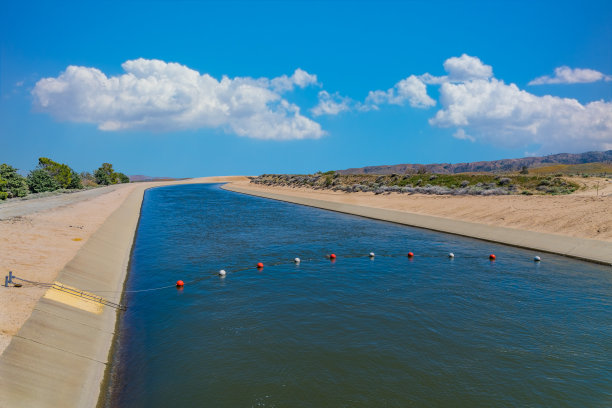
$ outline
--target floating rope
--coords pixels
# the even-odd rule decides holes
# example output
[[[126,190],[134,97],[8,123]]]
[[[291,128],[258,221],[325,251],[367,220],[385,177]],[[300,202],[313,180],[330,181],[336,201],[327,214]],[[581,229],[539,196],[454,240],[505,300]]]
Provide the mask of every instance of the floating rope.
[[[119,308],[123,310],[128,308],[124,305],[108,301],[100,296],[91,295],[97,293],[119,294],[124,293],[139,293],[156,291],[173,288],[177,286],[176,284],[162,286],[144,289],[119,291],[89,290],[78,291],[70,289],[78,294],[82,294],[94,297],[97,302],[104,303],[100,299]],[[25,279],[16,277],[15,275],[9,274],[15,279],[39,287],[56,289],[66,291],[64,286],[53,283],[32,281]],[[266,264],[273,267],[276,266],[281,266],[294,264],[298,265],[305,261],[320,261],[322,258],[296,258],[291,261],[284,261]],[[200,282],[211,279],[217,276],[225,277],[226,272],[222,273],[216,272],[199,277],[183,283],[183,285],[193,285]],[[374,259],[374,252],[367,255],[359,254],[348,254],[341,257],[343,259],[367,258]],[[377,254],[376,257],[385,257],[389,258],[404,257],[408,256],[408,259],[413,259],[414,254],[410,251],[408,255],[404,254]],[[228,272],[233,274],[253,269],[253,266],[234,269]],[[336,261],[336,256],[333,254],[325,256],[327,260]],[[433,256],[421,255],[420,258],[433,258]],[[449,258],[454,258],[454,254],[448,253]],[[258,264],[259,269],[263,268],[263,264]],[[467,256],[463,258],[478,258],[471,256]],[[489,258],[493,260],[496,258]]]

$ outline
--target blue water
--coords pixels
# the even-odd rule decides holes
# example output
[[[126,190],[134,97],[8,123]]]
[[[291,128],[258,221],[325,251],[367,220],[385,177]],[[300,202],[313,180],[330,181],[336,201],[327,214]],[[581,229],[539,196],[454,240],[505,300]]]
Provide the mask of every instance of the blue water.
[[[187,185],[150,189],[145,196],[126,289],[132,291],[171,285],[180,278],[187,283],[182,291],[172,287],[155,291],[127,293],[125,300],[129,307],[123,316],[106,406],[131,407],[398,407],[416,406],[483,407],[532,406],[601,407],[612,406],[612,268],[521,249],[223,191],[219,185]],[[229,272],[224,280],[215,274],[220,268]],[[324,257],[329,252],[339,256],[334,263]],[[303,260],[299,267],[290,262],[295,256]],[[542,263],[533,263],[534,254],[543,256]],[[253,266],[259,261],[266,265],[260,272]],[[489,252],[498,255],[494,263],[487,259]],[[406,257],[408,250],[415,253],[413,260]],[[447,252],[455,252],[455,259],[448,259]],[[375,251],[374,261],[366,255]]]

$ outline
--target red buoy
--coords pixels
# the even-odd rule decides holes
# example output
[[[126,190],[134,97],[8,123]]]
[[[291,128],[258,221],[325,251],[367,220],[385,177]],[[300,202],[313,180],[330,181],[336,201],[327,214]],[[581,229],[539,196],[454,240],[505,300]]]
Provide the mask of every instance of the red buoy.
[[[329,257],[331,257],[329,258],[333,260],[336,259],[336,255],[332,253]]]
[[[489,257],[490,260],[495,260],[496,258],[497,257],[493,254],[490,254]]]
[[[406,255],[410,258],[412,258],[414,256],[413,252],[410,252]]]
[[[178,287],[182,287],[184,286],[184,282],[182,280],[178,280],[176,283],[177,288]]]
[[[264,267],[263,263],[259,262],[259,264],[258,262],[256,266],[258,269],[262,269]]]

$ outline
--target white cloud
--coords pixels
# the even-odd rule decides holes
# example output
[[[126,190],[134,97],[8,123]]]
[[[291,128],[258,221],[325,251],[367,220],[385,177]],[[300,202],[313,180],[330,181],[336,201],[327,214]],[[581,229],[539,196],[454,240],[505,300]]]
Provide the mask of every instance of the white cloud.
[[[595,82],[603,80],[606,81],[612,81],[612,76],[606,75],[598,71],[590,69],[575,68],[573,69],[566,66],[562,66],[555,69],[555,76],[542,76],[530,81],[528,85],[557,84],[564,84],[587,83]]]
[[[470,56],[466,54],[464,54],[459,57],[452,57],[446,60],[443,65],[448,74],[448,81],[463,81],[477,79],[487,79],[493,76],[492,66],[483,64],[479,58]]]
[[[427,73],[420,75],[416,78],[418,78],[424,83],[428,85],[434,85],[441,84],[445,82],[448,82],[448,76],[435,76],[428,73]]]
[[[181,64],[142,59],[126,61],[122,66],[126,74],[108,77],[98,69],[79,66],[70,66],[56,78],[45,78],[38,81],[32,92],[36,107],[60,120],[97,124],[101,130],[144,129],[166,131],[205,128],[222,128],[242,136],[263,139],[286,140],[291,139],[320,138],[324,133],[319,124],[301,114],[298,106],[290,103],[281,96],[282,92],[292,90],[295,86],[302,87],[317,84],[317,77],[298,68],[290,77],[286,76],[270,79],[265,78],[257,79],[242,77],[229,78],[225,76],[218,80],[207,74],[202,74]]]
[[[454,137],[461,140],[468,140],[472,142],[475,142],[476,139],[470,135],[467,134],[464,129],[460,128],[453,134],[453,138]]]
[[[440,89],[440,101],[443,106],[429,122],[433,125],[443,127],[459,127],[468,130],[471,137],[491,143],[511,147],[538,145],[541,153],[568,151],[574,152],[592,150],[605,150],[612,149],[612,103],[601,101],[593,102],[583,105],[576,100],[547,95],[539,97],[520,89],[514,84],[505,84],[502,80],[492,79],[476,79],[458,83],[444,83]],[[460,136],[465,133],[455,133]]]
[[[311,111],[315,116],[328,115],[337,115],[342,112],[347,111],[351,109],[351,102],[350,98],[340,96],[338,93],[330,94],[326,91],[323,90],[318,93],[318,105],[314,107]]]
[[[278,92],[283,92],[293,90],[295,86],[302,88],[313,85],[319,85],[316,74],[311,74],[299,68],[295,70],[295,71],[291,77],[284,75],[270,80],[270,87]]]
[[[365,102],[365,106],[369,106],[373,109],[377,109],[378,105],[387,104],[403,105],[407,100],[411,107],[420,108],[425,108],[434,106],[436,102],[428,95],[425,83],[415,75],[410,76],[401,80],[392,87],[386,91],[378,90],[369,92]]]

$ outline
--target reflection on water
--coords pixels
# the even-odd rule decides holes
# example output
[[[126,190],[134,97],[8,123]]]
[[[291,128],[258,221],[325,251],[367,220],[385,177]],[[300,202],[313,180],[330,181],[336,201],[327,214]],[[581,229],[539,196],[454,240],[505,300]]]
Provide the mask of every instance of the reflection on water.
[[[186,287],[127,294],[128,311],[124,313],[107,405],[123,407],[266,407],[547,406],[606,406],[612,403],[612,328],[610,324],[612,285],[610,268],[545,254],[541,264],[533,263],[534,252],[228,192],[215,185],[184,185],[148,190],[135,244],[127,290],[137,290],[168,285],[182,278]],[[224,280],[215,274],[221,268],[229,272]],[[333,263],[324,257],[331,252],[339,256]],[[267,265],[260,272],[253,266],[260,261]],[[494,263],[487,259],[489,252],[498,255]],[[299,266],[290,262],[296,257],[303,259]],[[404,256],[409,251],[416,253],[412,260]],[[367,257],[370,251],[377,253],[373,261]]]

